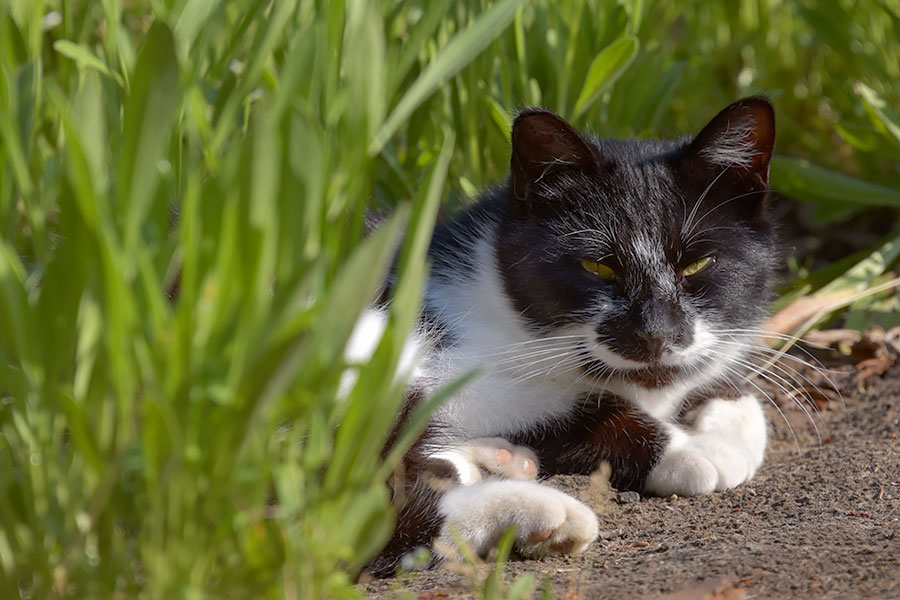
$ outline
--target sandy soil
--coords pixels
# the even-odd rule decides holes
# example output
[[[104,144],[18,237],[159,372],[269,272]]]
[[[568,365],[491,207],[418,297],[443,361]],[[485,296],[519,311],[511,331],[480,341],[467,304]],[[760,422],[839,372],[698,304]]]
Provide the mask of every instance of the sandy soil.
[[[749,598],[900,598],[900,367],[894,367],[882,376],[866,379],[866,389],[844,392],[843,402],[830,402],[814,420],[821,434],[821,444],[811,420],[797,407],[782,406],[786,420],[770,405],[772,440],[765,465],[752,481],[727,492],[696,498],[620,498],[611,490],[608,502],[597,505],[603,538],[581,556],[539,560],[512,560],[507,567],[507,581],[525,572],[536,574],[539,595],[552,588],[556,598],[697,598],[732,599]],[[360,584],[360,588],[374,598],[391,598],[404,594],[424,600],[472,597],[471,578],[446,567],[393,579]],[[554,477],[549,483],[583,498],[590,497],[587,477]],[[797,438],[792,435],[785,421],[790,422]]]

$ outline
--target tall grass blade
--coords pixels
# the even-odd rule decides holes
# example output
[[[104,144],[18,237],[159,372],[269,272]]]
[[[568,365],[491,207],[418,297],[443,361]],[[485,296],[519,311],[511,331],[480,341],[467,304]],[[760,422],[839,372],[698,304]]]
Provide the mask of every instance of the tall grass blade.
[[[611,44],[600,53],[592,62],[585,81],[574,107],[574,114],[576,118],[588,109],[594,101],[620,77],[632,62],[637,54],[639,47],[639,40],[635,37],[625,37]]]
[[[900,208],[900,189],[867,182],[817,166],[805,160],[776,155],[771,162],[771,180],[773,189],[784,195],[801,200],[830,205],[838,204],[877,207],[887,207]]]
[[[501,0],[478,18],[467,28],[452,38],[447,45],[410,87],[384,122],[374,135],[368,147],[369,156],[377,155],[384,145],[396,131],[410,116],[414,110],[444,82],[468,64],[500,35],[513,20],[522,0]]]
[[[900,147],[900,117],[876,91],[862,83],[858,82],[854,87],[854,90],[861,99],[875,122],[887,132],[893,139],[896,144]]]
[[[125,82],[119,74],[112,71],[104,61],[89,51],[88,49],[69,40],[57,40],[53,45],[54,50],[76,62],[80,68],[89,68],[94,69],[106,76],[115,80],[119,85],[124,87]]]
[[[845,292],[859,293],[863,291],[873,284],[876,279],[884,273],[888,266],[900,257],[900,236],[895,236],[886,241],[868,256],[851,267],[844,273],[820,288],[815,294],[822,296],[827,296]]]
[[[149,30],[131,79],[131,90],[124,108],[122,151],[120,159],[116,193],[124,224],[126,246],[130,248],[136,244],[138,232],[157,186],[159,174],[158,164],[168,140],[178,105],[178,77],[179,69],[175,51],[175,42],[171,31],[164,23],[155,22]]]

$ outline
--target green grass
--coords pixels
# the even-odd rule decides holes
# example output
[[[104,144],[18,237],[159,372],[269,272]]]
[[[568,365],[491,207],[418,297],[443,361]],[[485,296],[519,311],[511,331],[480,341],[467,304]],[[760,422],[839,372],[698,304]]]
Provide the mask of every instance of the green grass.
[[[0,14],[0,522],[0,597],[351,597],[353,573],[383,544],[393,525],[384,479],[396,454],[384,465],[379,456],[404,390],[390,376],[415,315],[425,270],[423,255],[438,210],[457,210],[485,186],[505,179],[510,118],[519,107],[541,104],[604,136],[684,136],[739,95],[764,92],[776,101],[780,132],[771,182],[799,200],[816,204],[820,220],[835,223],[876,207],[900,208],[900,37],[900,4],[894,0],[824,3],[802,0],[650,2],[461,1],[115,0],[84,2],[6,0]],[[400,284],[388,333],[349,397],[338,399],[343,347],[358,313],[371,301],[398,244],[402,244]],[[896,261],[895,242],[802,282],[811,292],[829,285],[873,285]],[[388,227],[363,242],[363,210],[374,205],[397,210]],[[177,303],[165,295],[179,281]]]

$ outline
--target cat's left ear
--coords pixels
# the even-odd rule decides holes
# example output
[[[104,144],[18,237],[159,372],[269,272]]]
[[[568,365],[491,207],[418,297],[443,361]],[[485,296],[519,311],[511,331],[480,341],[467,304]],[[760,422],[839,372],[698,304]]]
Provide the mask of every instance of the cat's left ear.
[[[517,199],[524,200],[527,196],[529,188],[543,179],[567,170],[580,170],[593,169],[596,165],[595,157],[589,146],[574,128],[562,118],[552,112],[541,109],[529,109],[519,113],[514,122],[512,132],[511,179],[513,193]]]
[[[712,119],[687,147],[686,156],[703,164],[706,168],[719,171],[729,169],[750,188],[763,189],[768,188],[769,166],[773,151],[775,138],[775,113],[770,101],[761,97],[753,97],[740,100],[728,106]]]

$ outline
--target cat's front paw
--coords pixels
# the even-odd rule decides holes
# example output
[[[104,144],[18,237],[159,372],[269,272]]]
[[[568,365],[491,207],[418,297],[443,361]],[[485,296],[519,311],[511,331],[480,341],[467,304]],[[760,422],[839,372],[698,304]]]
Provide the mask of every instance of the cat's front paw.
[[[558,554],[576,554],[585,550],[598,534],[597,518],[592,510],[574,498],[557,490],[542,486],[541,494],[542,498],[531,498],[532,520],[524,524],[517,537],[516,547],[523,555],[534,558]]]
[[[433,453],[430,458],[448,461],[456,470],[461,485],[470,485],[483,481],[486,475],[496,475],[507,479],[528,480],[536,480],[539,467],[537,455],[527,447],[514,445],[502,438],[478,438],[450,448]]]
[[[511,479],[530,480],[536,479],[539,466],[537,456],[530,448],[514,445],[502,438],[483,438],[473,440],[464,445],[460,449],[469,456],[479,468],[489,473]]]
[[[718,480],[718,472],[715,466],[694,448],[679,448],[665,453],[648,475],[645,485],[645,491],[650,494],[661,496],[668,496],[674,494],[689,496],[708,494],[715,490]]]
[[[503,480],[492,480],[469,486],[457,488],[447,493],[440,503],[445,520],[439,546],[445,550],[455,548],[456,537],[470,545],[477,554],[485,555],[509,528],[515,526],[518,530],[515,546],[523,554],[530,557],[539,557],[557,554],[573,554],[582,552],[598,536],[598,520],[591,509],[574,498],[558,490],[534,482]]]
[[[766,423],[759,403],[754,396],[746,396],[737,400],[711,400],[698,415],[693,428],[686,430],[672,426],[669,446],[647,477],[644,490],[651,494],[663,496],[674,494],[693,496],[729,489],[751,479],[762,463],[766,444]]]
[[[750,479],[758,466],[746,450],[735,446],[733,440],[717,435],[707,434],[694,437],[683,447],[667,452],[650,472],[646,484],[646,491],[653,494],[663,496],[674,494],[685,496],[701,495],[732,488]]]

